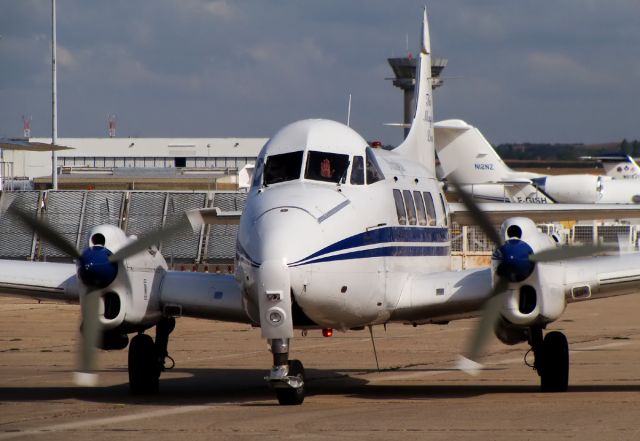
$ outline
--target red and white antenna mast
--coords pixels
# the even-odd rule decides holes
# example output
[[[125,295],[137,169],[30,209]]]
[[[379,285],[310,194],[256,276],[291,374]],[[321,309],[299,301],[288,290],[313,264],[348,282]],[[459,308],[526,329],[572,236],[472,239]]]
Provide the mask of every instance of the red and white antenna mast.
[[[116,136],[116,125],[117,119],[115,114],[113,114],[108,116],[108,135],[111,139],[112,138]]]
[[[23,129],[23,135],[26,139],[31,137],[31,126],[32,116],[27,117],[24,115],[22,115]]]

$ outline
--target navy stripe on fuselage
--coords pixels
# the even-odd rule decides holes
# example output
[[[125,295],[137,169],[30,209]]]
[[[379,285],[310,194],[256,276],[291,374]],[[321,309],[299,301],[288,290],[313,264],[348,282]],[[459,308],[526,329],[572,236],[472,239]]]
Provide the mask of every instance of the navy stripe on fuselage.
[[[440,227],[382,227],[354,235],[334,243],[306,257],[290,264],[290,266],[294,266],[309,260],[317,261],[318,257],[331,253],[348,250],[354,248],[373,245],[403,242],[439,243],[442,244],[449,241],[449,237],[448,228]],[[440,246],[434,248],[449,248]],[[434,255],[432,254],[417,254],[420,255]],[[413,248],[411,247],[401,247],[404,248]]]
[[[307,261],[299,261],[303,263],[296,263],[288,265],[291,267],[324,262],[347,260],[361,259],[379,257],[412,257],[435,256],[447,256],[450,251],[450,246],[386,246],[361,250],[312,259]]]

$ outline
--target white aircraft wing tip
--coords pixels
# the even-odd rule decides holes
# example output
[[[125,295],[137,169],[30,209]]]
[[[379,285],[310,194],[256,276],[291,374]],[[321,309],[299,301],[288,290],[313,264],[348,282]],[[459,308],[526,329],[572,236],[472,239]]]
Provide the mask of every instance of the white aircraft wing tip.
[[[83,372],[74,372],[74,383],[79,386],[86,387],[95,387],[98,383],[98,375],[93,373]]]
[[[460,370],[470,375],[475,376],[479,375],[480,371],[483,369],[483,365],[465,357],[459,354],[456,364],[456,369]]]

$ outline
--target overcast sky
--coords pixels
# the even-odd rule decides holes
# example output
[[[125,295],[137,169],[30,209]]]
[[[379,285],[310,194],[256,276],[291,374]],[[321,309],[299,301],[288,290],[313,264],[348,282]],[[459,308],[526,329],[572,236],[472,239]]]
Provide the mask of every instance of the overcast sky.
[[[346,121],[348,97],[352,93],[352,126],[367,139],[397,144],[402,130],[382,125],[402,120],[402,94],[386,78],[393,76],[386,58],[405,55],[407,33],[410,51],[416,53],[423,1],[405,0],[272,0],[57,0],[58,44],[59,137],[106,137],[108,115],[117,114],[118,136],[167,137],[268,137],[283,125],[298,119],[317,117]],[[640,0],[545,0],[537,1],[491,0],[439,0],[428,3],[433,53],[450,61],[444,72],[445,85],[435,92],[435,119],[461,118],[480,128],[492,142],[599,142],[640,138]],[[0,136],[22,136],[21,115],[32,115],[32,136],[51,136],[50,0],[0,0]]]

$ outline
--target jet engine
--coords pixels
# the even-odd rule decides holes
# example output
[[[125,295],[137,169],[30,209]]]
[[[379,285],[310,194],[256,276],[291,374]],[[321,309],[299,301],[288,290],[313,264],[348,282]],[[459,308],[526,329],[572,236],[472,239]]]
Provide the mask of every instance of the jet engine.
[[[533,184],[545,193],[558,203],[596,203],[602,199],[603,195],[604,180],[608,179],[607,177],[591,175],[567,175],[549,176],[533,179]]]

